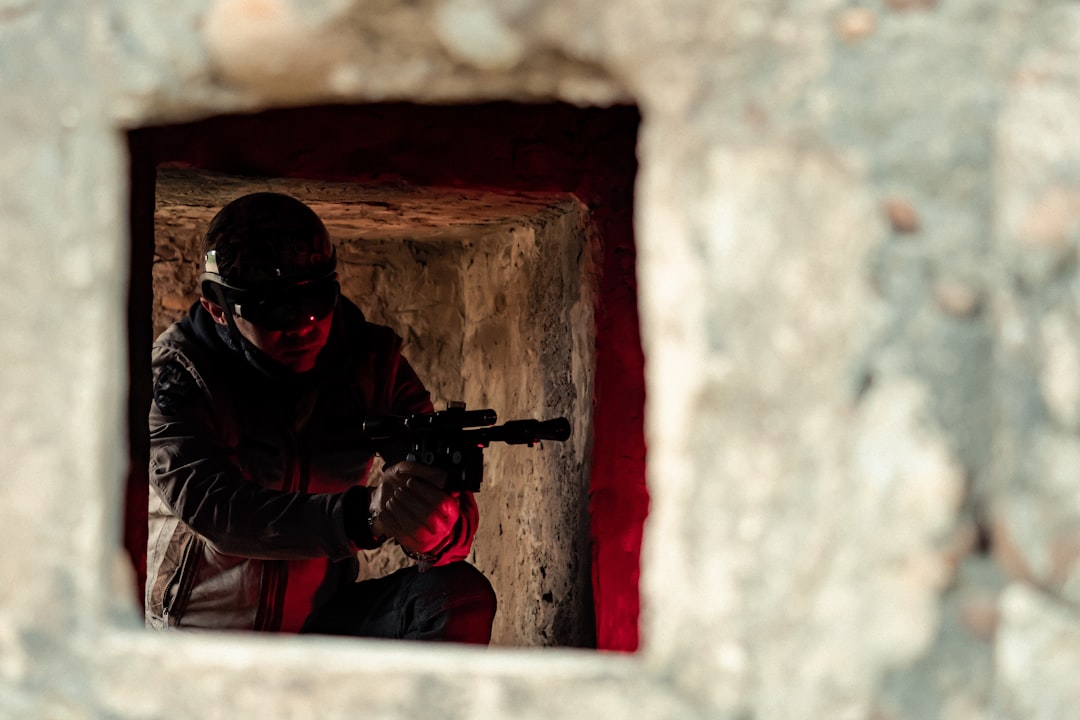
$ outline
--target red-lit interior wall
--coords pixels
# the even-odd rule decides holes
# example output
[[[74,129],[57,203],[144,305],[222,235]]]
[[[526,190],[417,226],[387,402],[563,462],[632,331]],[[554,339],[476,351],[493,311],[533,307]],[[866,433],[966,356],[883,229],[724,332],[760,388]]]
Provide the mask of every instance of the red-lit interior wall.
[[[602,274],[596,316],[595,428],[590,502],[593,588],[598,649],[630,651],[638,648],[639,552],[648,499],[644,477],[645,452],[643,428],[644,378],[637,309],[632,211],[639,115],[635,107],[577,108],[566,105],[526,105],[497,103],[466,106],[424,106],[405,104],[303,108],[215,118],[188,124],[136,130],[131,133],[133,266],[132,309],[132,416],[140,423],[149,402],[147,357],[149,344],[149,271],[153,250],[153,169],[160,162],[178,162],[230,173],[284,177],[303,177],[356,182],[404,182],[419,185],[572,192],[589,207],[602,241]],[[136,421],[133,425],[132,480],[129,484],[125,541],[141,575],[145,573],[146,438]]]

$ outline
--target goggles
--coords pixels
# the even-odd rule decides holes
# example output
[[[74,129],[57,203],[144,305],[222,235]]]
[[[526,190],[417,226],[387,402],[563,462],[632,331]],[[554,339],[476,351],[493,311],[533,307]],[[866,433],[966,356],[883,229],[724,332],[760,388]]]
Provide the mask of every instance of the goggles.
[[[330,276],[271,291],[245,291],[232,289],[226,290],[225,298],[231,307],[233,314],[265,330],[290,330],[327,317],[336,307],[341,289],[334,273]]]

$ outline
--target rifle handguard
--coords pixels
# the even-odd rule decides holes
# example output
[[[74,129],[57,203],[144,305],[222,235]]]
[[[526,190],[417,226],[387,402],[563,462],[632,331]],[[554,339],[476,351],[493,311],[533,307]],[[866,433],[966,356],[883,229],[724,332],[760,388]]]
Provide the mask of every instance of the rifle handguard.
[[[466,411],[463,404],[457,404],[444,411],[411,415],[406,417],[386,417],[364,421],[362,430],[366,438],[383,458],[403,457],[408,460],[438,467],[447,472],[447,491],[480,491],[483,471],[483,450],[493,442],[532,446],[543,440],[566,441],[572,433],[570,422],[564,417],[541,421],[532,419],[512,420],[498,426],[496,411],[489,409]]]

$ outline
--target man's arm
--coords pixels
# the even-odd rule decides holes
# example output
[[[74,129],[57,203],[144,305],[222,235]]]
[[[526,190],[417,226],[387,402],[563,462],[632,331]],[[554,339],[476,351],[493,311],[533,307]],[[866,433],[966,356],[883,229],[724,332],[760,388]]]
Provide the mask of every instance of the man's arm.
[[[243,477],[217,423],[204,391],[188,389],[189,397],[161,398],[166,410],[156,398],[150,413],[150,483],[173,514],[203,537],[220,553],[247,557],[285,559],[309,557],[345,558],[361,547],[372,547],[376,544],[365,523],[358,528],[348,528],[344,510],[346,493],[297,493],[272,490]],[[367,503],[369,489],[357,487],[347,493],[363,494],[362,502]],[[195,381],[190,376],[180,384]]]

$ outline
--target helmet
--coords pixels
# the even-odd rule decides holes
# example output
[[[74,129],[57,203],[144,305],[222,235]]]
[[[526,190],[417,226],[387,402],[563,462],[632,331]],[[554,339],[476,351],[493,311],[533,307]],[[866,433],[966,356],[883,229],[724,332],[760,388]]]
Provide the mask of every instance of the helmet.
[[[336,254],[324,224],[311,208],[297,199],[280,193],[260,192],[235,199],[219,211],[209,224],[203,242],[205,266],[204,281],[214,282],[226,288],[241,291],[278,288],[330,275],[336,268]]]
[[[200,278],[204,295],[215,300],[230,313],[270,329],[284,329],[298,325],[307,317],[326,317],[336,304],[339,291],[336,271],[336,253],[324,224],[311,208],[295,198],[280,193],[260,192],[237,198],[220,210],[210,223],[204,237],[204,271]]]

